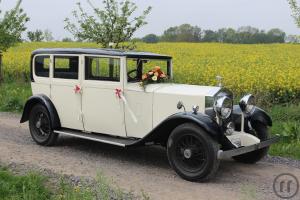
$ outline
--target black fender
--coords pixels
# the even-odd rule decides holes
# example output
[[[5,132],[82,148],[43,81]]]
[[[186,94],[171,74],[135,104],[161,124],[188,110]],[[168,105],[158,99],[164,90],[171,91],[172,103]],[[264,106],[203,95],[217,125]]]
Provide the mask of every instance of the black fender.
[[[52,128],[55,129],[60,128],[61,126],[60,120],[56,109],[53,103],[52,102],[46,95],[39,94],[33,96],[28,99],[24,107],[23,113],[21,118],[20,123],[23,123],[29,120],[29,116],[32,108],[37,104],[40,104],[46,107],[48,111],[50,117]]]
[[[208,116],[204,114],[199,113],[195,114],[191,112],[181,112],[183,113],[178,113],[173,115],[169,117],[163,121],[147,135],[137,143],[134,145],[136,146],[151,142],[158,143],[164,145],[165,145],[172,131],[178,126],[184,123],[194,123],[200,127],[208,133],[212,138],[220,143],[222,143],[224,138],[224,134],[223,134],[222,130],[218,124]]]
[[[255,107],[253,111],[251,113],[247,114],[245,114],[245,128],[249,127],[247,122],[250,122],[252,126],[254,122],[259,122],[267,126],[272,126],[272,120],[270,116],[262,109],[258,107]],[[242,112],[238,104],[233,107],[233,111],[232,118],[235,124],[235,125],[240,126],[241,122],[241,116]]]

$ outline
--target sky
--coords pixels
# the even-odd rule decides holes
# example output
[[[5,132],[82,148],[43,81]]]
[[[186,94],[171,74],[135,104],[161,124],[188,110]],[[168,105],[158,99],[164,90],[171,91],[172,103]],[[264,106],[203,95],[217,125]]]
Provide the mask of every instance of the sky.
[[[135,35],[135,37],[141,37],[150,33],[161,35],[167,28],[185,23],[196,25],[204,29],[209,29],[216,30],[220,28],[227,27],[237,28],[241,26],[245,26],[249,25],[266,30],[273,28],[280,28],[288,34],[296,34],[300,35],[300,30],[294,23],[287,0],[131,0],[139,6],[136,14],[141,14],[141,12],[149,6],[154,7],[151,13],[147,18],[148,24],[140,29]],[[51,30],[55,39],[60,39],[71,36],[64,28],[64,18],[73,16],[70,14],[76,7],[76,3],[80,0],[23,0],[22,6],[27,13],[31,20],[27,25],[28,30],[45,29]],[[15,4],[16,0],[2,0],[0,6],[0,10],[6,10],[12,8]],[[102,7],[101,0],[92,0],[93,4]],[[81,2],[87,10],[91,10],[85,0],[81,0]]]

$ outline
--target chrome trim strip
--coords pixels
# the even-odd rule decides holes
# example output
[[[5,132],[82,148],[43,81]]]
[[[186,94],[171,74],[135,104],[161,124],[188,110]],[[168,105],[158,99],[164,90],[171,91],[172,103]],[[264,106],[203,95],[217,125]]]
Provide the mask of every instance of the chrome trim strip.
[[[54,132],[60,134],[74,137],[88,140],[104,143],[118,146],[123,147],[125,147],[125,144],[109,141],[95,138],[86,136],[78,135],[66,132],[60,131],[55,130]]]

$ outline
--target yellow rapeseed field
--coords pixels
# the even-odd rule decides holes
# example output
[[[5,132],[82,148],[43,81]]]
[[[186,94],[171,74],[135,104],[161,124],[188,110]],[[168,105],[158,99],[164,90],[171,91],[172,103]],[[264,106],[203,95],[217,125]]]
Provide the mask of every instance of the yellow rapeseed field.
[[[300,98],[300,45],[286,44],[256,45],[240,45],[208,43],[166,43],[150,44],[138,43],[138,50],[166,54],[170,55],[174,58],[173,62],[174,66],[174,74],[176,82],[202,85],[216,85],[216,76],[221,75],[224,79],[223,84],[237,95],[241,95],[248,92],[264,96],[271,96],[275,98],[286,100]],[[57,42],[53,43],[24,43],[10,49],[4,56],[4,72],[7,79],[27,79],[29,72],[30,53],[35,49],[46,47],[99,47],[95,44],[87,43],[66,43]]]

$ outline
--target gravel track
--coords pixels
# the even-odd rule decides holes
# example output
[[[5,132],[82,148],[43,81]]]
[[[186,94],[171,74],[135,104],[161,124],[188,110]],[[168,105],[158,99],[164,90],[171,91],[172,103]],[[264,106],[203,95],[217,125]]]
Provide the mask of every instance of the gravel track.
[[[112,178],[117,185],[126,190],[132,190],[139,194],[142,190],[152,199],[168,200],[171,199],[181,199],[185,200],[194,199],[231,199],[279,199],[275,194],[272,187],[274,178],[282,173],[293,173],[300,181],[300,162],[289,159],[274,157],[268,157],[263,161],[255,165],[248,165],[237,163],[231,160],[222,161],[216,178],[212,181],[208,183],[194,183],[183,180],[175,174],[175,172],[169,166],[165,150],[160,147],[145,147],[127,150],[117,147],[99,143],[68,137],[60,137],[58,144],[54,147],[42,147],[35,144],[30,136],[27,124],[19,124],[20,115],[6,113],[0,113],[0,163],[19,165],[31,169],[33,165],[34,168],[74,177],[89,177],[94,178],[99,171]],[[300,193],[293,198],[300,200]]]

